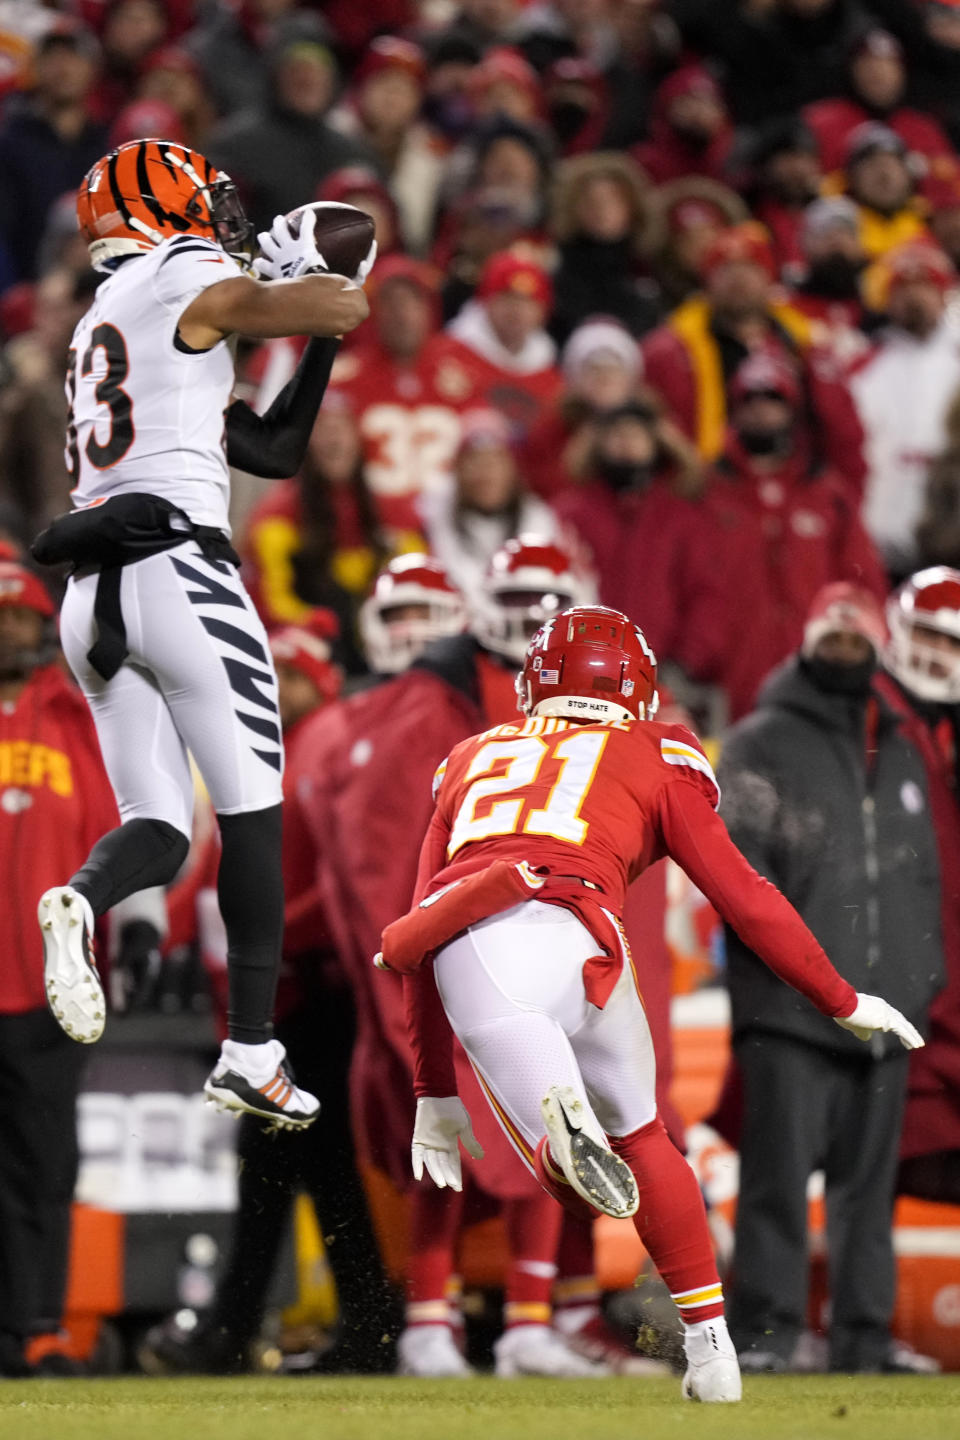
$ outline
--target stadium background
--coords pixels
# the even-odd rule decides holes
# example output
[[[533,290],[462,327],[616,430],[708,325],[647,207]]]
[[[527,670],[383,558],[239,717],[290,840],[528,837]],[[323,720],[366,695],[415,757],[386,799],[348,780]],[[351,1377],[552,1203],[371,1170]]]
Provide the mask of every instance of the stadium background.
[[[503,537],[527,515],[574,544],[605,598],[629,605],[643,625],[656,605],[657,644],[675,692],[718,746],[727,720],[749,709],[763,673],[798,645],[806,603],[822,580],[846,578],[855,541],[880,592],[922,563],[960,563],[960,408],[960,331],[953,330],[960,240],[960,8],[946,0],[755,0],[720,6],[705,0],[466,0],[371,0],[363,5],[265,0],[77,0],[54,5],[7,0],[0,14],[0,528],[16,548],[69,502],[61,449],[64,345],[94,288],[72,221],[72,190],[109,144],[157,132],[196,145],[233,175],[258,226],[309,197],[353,200],[376,215],[381,256],[371,287],[374,315],[343,349],[306,478],[317,504],[307,516],[296,487],[235,476],[233,525],[267,620],[298,621],[317,603],[338,613],[342,638],[334,652],[352,680],[363,672],[355,616],[379,565],[392,554],[430,545],[482,590],[451,512],[450,475],[471,435],[510,454],[513,473],[495,516]],[[204,1113],[197,1094],[215,1031],[195,944],[175,948],[145,1009],[116,1019],[87,1069],[81,1119],[82,1164],[69,1302],[74,1349],[111,1365],[148,1321],[179,1307],[204,1308],[235,1195],[230,1125]],[[812,530],[806,549],[772,526],[770,510],[732,515],[723,490],[727,364],[711,363],[700,286],[737,259],[763,274],[777,328],[760,341],[803,388],[802,440],[829,466],[843,516],[828,536],[802,506],[790,516],[793,536]],[[735,1157],[702,1122],[713,1110],[724,1070],[726,1013],[716,924],[674,874],[666,935],[674,963],[676,1098],[723,1245],[736,1187]],[[870,432],[870,403],[851,401],[884,327],[888,294],[903,276],[930,279],[945,297],[947,342],[932,360],[938,409],[907,439]],[[684,536],[660,565],[662,517],[638,515],[624,545],[587,526],[604,367],[620,401],[637,402],[656,438],[656,486],[683,510]],[[899,1334],[960,1370],[960,1211],[903,1201],[898,1216]],[[274,1296],[322,1327],[335,1307],[315,1231],[304,1206]],[[242,392],[264,406],[293,369],[296,345],[241,347]],[[629,1289],[641,1260],[630,1230],[602,1221],[598,1254],[604,1286]],[[370,1176],[372,1205],[392,1273],[402,1269],[403,1205],[382,1177]],[[502,1243],[493,1222],[472,1230],[464,1268],[468,1288],[497,1287]],[[832,290],[812,258],[830,228],[855,235],[856,283]],[[901,166],[902,189],[883,211],[857,194],[856,167],[879,155]],[[857,512],[891,463],[883,446],[909,445],[901,503]],[[746,548],[763,535],[765,572],[748,588],[718,538],[732,529]],[[753,618],[758,672],[744,674],[737,646],[745,605]],[[648,592],[626,585],[641,552],[656,559]],[[514,305],[495,334],[485,316],[490,300]],[[823,1277],[816,1273],[810,1314],[816,1324]],[[847,195],[846,211],[819,201]]]

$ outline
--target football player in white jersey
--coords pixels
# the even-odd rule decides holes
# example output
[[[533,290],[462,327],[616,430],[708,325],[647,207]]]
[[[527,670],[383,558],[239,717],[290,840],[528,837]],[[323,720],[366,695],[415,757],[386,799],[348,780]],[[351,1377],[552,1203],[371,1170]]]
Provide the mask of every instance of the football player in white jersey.
[[[271,477],[296,473],[326,384],[339,337],[365,319],[368,307],[361,286],[374,260],[374,246],[355,277],[331,276],[313,241],[313,212],[306,211],[297,238],[278,220],[255,279],[249,269],[252,234],[231,181],[194,150],[155,139],[123,145],[93,166],[78,194],[78,217],[94,267],[107,274],[69,349],[67,462],[75,482],[75,510],[58,520],[34,543],[37,559],[73,563],[60,621],[64,652],[91,707],[123,824],[102,838],[69,884],[46,892],[39,904],[49,1004],[66,1032],[86,1044],[99,1038],[104,1024],[104,996],[90,950],[95,919],[126,895],[173,879],[188,852],[194,799],[188,752],[196,759],[218,816],[223,847],[217,892],[228,938],[230,978],[229,1036],[205,1088],[208,1098],[225,1109],[251,1111],[282,1127],[310,1125],[319,1110],[317,1098],[295,1087],[270,1027],[283,921],[280,838],[283,755],[275,676],[264,629],[239,579],[228,523],[229,463]],[[311,337],[297,373],[263,417],[232,398],[234,359],[231,336],[307,335]]]

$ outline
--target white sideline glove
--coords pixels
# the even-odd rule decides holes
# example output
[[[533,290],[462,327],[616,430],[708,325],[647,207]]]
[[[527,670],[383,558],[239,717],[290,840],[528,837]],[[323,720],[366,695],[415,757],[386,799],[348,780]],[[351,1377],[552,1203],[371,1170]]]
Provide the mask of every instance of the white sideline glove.
[[[291,233],[285,216],[277,215],[269,231],[261,232],[257,238],[262,254],[254,263],[253,270],[263,280],[296,279],[308,274],[329,272],[327,264],[317,248],[314,239],[316,216],[313,209],[307,207],[302,214],[299,235],[295,238]]]
[[[859,1040],[868,1041],[875,1031],[891,1032],[899,1038],[905,1049],[910,1050],[923,1047],[925,1042],[913,1025],[895,1008],[880,997],[857,992],[857,1006],[848,1017],[833,1017],[838,1025],[854,1034]]]
[[[461,1161],[458,1146],[458,1140],[474,1159],[482,1159],[484,1152],[473,1133],[470,1118],[461,1100],[454,1096],[443,1098],[419,1098],[417,1104],[411,1154],[414,1177],[420,1182],[425,1169],[438,1188],[462,1189]]]

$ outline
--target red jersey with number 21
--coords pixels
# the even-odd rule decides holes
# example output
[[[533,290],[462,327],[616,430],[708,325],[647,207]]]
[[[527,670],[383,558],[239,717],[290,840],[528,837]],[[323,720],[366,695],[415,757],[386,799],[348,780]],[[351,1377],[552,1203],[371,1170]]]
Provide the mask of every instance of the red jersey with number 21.
[[[436,810],[421,851],[416,900],[499,859],[525,861],[556,876],[591,882],[586,892],[616,917],[622,913],[627,885],[650,864],[670,854],[756,954],[826,1014],[850,1014],[856,994],[831,965],[818,942],[784,896],[752,868],[733,843],[716,811],[720,792],[709,761],[692,733],[684,727],[629,720],[603,724],[581,724],[563,719],[540,717],[495,728],[458,744],[436,776]]]

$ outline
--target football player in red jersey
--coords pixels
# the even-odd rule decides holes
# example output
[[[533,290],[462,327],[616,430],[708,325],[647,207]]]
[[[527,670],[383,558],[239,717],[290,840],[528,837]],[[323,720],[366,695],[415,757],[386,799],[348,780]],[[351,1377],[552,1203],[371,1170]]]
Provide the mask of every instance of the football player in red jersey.
[[[527,650],[517,689],[525,722],[497,727],[457,745],[437,775],[435,813],[421,851],[415,908],[384,932],[381,963],[404,973],[418,1102],[412,1149],[415,1176],[426,1170],[440,1187],[460,1185],[459,1141],[476,1154],[470,1119],[458,1097],[452,1059],[451,1028],[467,1053],[494,1113],[516,1148],[550,1194],[583,1213],[630,1216],[678,1307],[685,1329],[684,1397],[711,1402],[739,1400],[741,1391],[737,1359],[724,1320],[722,1294],[696,1177],[670,1142],[656,1110],[653,1048],[620,918],[628,882],[666,853],[674,858],[757,954],[820,1009],[862,1038],[889,1029],[910,1049],[924,1042],[905,1017],[878,997],[859,994],[841,978],[789,903],[737,852],[715,810],[720,795],[708,760],[690,730],[657,724],[656,660],[641,632],[624,614],[601,607],[576,607],[545,623]]]

